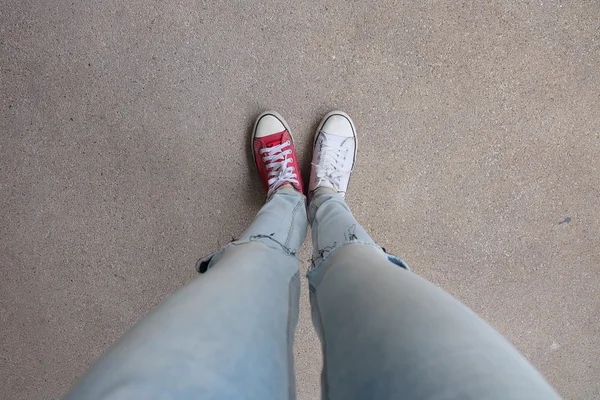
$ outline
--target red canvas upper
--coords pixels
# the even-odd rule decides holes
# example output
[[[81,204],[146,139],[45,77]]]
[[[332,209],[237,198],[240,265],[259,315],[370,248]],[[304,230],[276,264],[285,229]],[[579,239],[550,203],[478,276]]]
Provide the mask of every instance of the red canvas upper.
[[[301,178],[299,165],[292,138],[286,129],[282,131],[260,138],[254,138],[253,147],[254,155],[260,177],[266,191],[270,190],[268,182],[269,178],[268,173],[269,171],[266,167],[269,162],[264,162],[260,153],[259,150],[263,148],[268,148],[279,145],[287,141],[291,142],[289,146],[285,146],[282,150],[291,150],[291,153],[285,157],[293,160],[287,165],[294,167],[294,172],[296,173],[299,184],[288,182],[297,190],[303,193],[303,183]]]

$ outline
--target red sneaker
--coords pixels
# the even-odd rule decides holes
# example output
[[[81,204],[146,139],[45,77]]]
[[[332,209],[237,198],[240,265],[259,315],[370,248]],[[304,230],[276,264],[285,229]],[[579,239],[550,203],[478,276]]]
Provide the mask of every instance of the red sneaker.
[[[252,139],[253,151],[254,160],[258,168],[258,172],[269,197],[280,187],[285,184],[289,184],[303,194],[303,186],[300,171],[292,137],[288,126],[284,119],[276,112],[272,111],[268,111],[261,114],[257,119],[254,127]]]

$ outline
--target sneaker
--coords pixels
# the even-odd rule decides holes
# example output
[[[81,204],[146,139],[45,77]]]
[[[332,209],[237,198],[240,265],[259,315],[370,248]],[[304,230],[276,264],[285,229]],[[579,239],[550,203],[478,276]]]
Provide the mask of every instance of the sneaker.
[[[260,177],[269,197],[279,188],[283,185],[289,184],[301,193],[303,192],[302,180],[300,175],[300,171],[292,137],[288,126],[284,119],[276,112],[272,111],[268,111],[261,114],[257,119],[253,129],[252,141],[254,161],[257,166]]]
[[[340,111],[334,111],[327,114],[318,127],[314,141],[312,167],[309,183],[309,194],[312,195],[315,190],[321,187],[327,187],[335,190],[344,198],[348,187],[351,173],[354,167],[357,145],[356,130],[352,121],[348,115]]]

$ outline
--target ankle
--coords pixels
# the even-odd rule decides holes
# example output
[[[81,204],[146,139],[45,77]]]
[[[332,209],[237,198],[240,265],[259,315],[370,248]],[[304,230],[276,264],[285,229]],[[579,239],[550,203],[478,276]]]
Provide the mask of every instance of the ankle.
[[[318,208],[318,206],[329,198],[338,197],[343,200],[339,193],[333,189],[328,187],[319,187],[314,190],[308,194],[308,204]]]
[[[293,192],[303,194],[298,189],[291,184],[289,183],[284,183],[284,184],[280,186],[272,192],[274,193],[272,194],[278,193],[276,192],[282,191],[286,192],[293,193]]]
[[[325,195],[338,195],[338,192],[332,188],[325,186],[320,186],[322,187],[317,187],[312,193],[313,198],[318,196]]]

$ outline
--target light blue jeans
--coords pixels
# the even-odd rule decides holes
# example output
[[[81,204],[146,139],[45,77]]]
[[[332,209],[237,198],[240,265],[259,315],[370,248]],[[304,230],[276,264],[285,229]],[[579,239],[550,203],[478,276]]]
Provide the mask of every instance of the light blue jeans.
[[[385,253],[355,220],[343,199],[329,189],[319,189],[311,202],[308,216],[313,228],[314,267],[308,273],[313,322],[321,341],[323,352],[322,395],[324,399],[559,399],[557,395],[542,377],[507,340],[466,307],[439,288],[407,270],[402,261]],[[201,276],[169,297],[113,345],[72,389],[66,399],[232,399],[275,400],[296,398],[292,348],[299,309],[299,275],[297,254],[307,231],[307,214],[305,196],[284,187],[273,195],[244,234],[218,252],[198,262]]]

